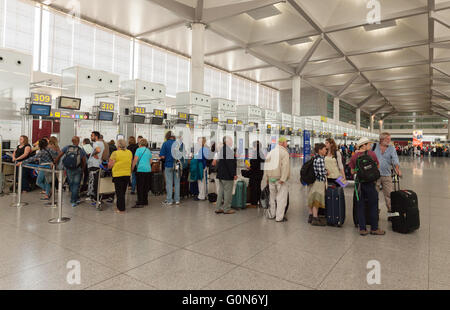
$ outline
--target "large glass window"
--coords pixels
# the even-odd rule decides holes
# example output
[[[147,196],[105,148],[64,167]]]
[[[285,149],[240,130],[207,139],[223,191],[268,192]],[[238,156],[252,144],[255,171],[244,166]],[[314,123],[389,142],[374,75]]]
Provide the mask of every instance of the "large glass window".
[[[351,124],[355,124],[356,122],[356,108],[342,101],[340,101],[340,121],[343,122]]]
[[[114,37],[113,33],[99,29],[95,29],[95,50],[94,67],[97,69],[106,71],[111,72],[113,71],[114,47]]]
[[[265,86],[260,84],[258,88],[259,88],[258,101],[258,106],[264,109],[268,109],[276,111],[279,111],[279,91],[276,90]]]
[[[232,77],[231,100],[235,101],[237,105],[257,105],[257,87],[258,87],[257,83],[251,81],[234,75]]]
[[[205,66],[204,83],[204,92],[209,95],[213,98],[217,98],[230,99],[230,80],[229,73],[213,68],[214,67]]]
[[[36,10],[35,6],[29,4],[18,0],[2,0],[1,9],[2,16],[0,19],[2,23],[1,29],[3,30],[1,35],[3,44],[4,47],[17,50],[24,53],[33,54],[34,46],[35,20]]]

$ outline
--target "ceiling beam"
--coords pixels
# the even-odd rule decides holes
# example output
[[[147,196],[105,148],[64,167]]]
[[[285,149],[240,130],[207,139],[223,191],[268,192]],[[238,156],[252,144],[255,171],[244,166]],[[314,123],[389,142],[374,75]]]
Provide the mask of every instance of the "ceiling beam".
[[[371,87],[371,84],[369,83],[364,83],[351,88],[352,89],[347,89],[346,92],[345,90],[341,96],[348,96],[346,95],[357,93],[366,88]]]
[[[296,72],[295,70],[296,75],[300,75],[310,59],[319,46],[323,39],[322,35],[321,37],[320,35],[314,42],[310,48],[307,52],[303,57],[299,64],[296,68]]]
[[[170,30],[186,25],[186,22],[184,21],[181,21],[177,22],[163,26],[144,32],[137,35],[135,37],[139,39],[140,38],[158,33],[159,33]]]
[[[431,90],[438,93],[439,94],[444,97],[448,99],[450,99],[450,96],[444,92],[440,90],[435,87],[432,87]]]
[[[312,87],[320,90],[333,96],[333,97],[337,97],[336,94],[332,91],[320,85],[316,84],[313,82],[309,81],[305,79],[302,79],[302,82],[304,82]]]
[[[421,61],[416,61],[408,63],[401,64],[395,65],[385,65],[369,67],[364,67],[360,68],[361,73],[362,72],[365,72],[374,71],[391,69],[398,68],[410,67],[414,66],[425,65],[429,64],[429,60],[419,60]]]
[[[394,107],[393,110],[387,114],[382,117],[381,119],[382,121],[393,115],[398,113],[395,109]]]
[[[197,5],[195,9],[195,21],[198,22],[202,21],[204,12],[204,0],[197,0]]]
[[[345,54],[349,57],[356,56],[357,56],[374,53],[378,53],[387,52],[398,50],[406,48],[410,48],[415,47],[427,45],[429,44],[429,40],[419,40],[421,41],[417,41],[405,43],[400,43],[388,45],[386,46],[376,47],[360,50],[351,51]]]
[[[393,81],[405,80],[418,79],[430,79],[430,78],[429,74],[423,74],[419,75],[408,75],[392,77],[385,78],[375,79],[372,80],[372,83],[382,82]]]
[[[370,95],[357,105],[359,109],[360,109],[370,101],[373,97],[377,95],[377,92],[374,92]]]
[[[290,78],[282,78],[278,79],[266,80],[260,81],[260,83],[271,83],[276,82],[291,81],[292,79],[292,77],[288,77]]]
[[[235,70],[229,71],[232,73],[236,73],[250,71],[264,69],[271,68],[274,66],[270,65],[261,65],[259,66],[249,67]]]
[[[357,73],[360,71],[353,69],[348,69],[348,70],[340,72],[329,73],[315,74],[316,75],[312,74],[311,75],[307,74],[304,75],[305,78],[315,78],[331,76],[341,75],[346,74],[350,74]]]
[[[450,43],[446,42],[442,42],[440,43],[432,43],[431,46],[433,48],[450,49]]]
[[[444,113],[440,111],[433,109],[432,110],[434,113],[447,119],[450,119],[450,115],[447,114],[447,115]]]
[[[170,11],[174,14],[188,21],[195,21],[196,11],[197,10],[192,7],[188,6],[174,0],[146,0],[148,1],[158,5]]]
[[[436,13],[436,12],[432,11],[430,13],[430,18],[444,26],[448,28],[450,28],[450,24],[448,23],[440,16]]]
[[[446,10],[446,9],[450,9],[450,1],[446,1],[448,2],[440,3],[436,4],[435,7],[435,11]]]
[[[344,93],[347,89],[347,88],[351,86],[355,80],[356,80],[360,77],[360,73],[357,73],[336,93],[337,97],[338,97]]]
[[[271,58],[261,54],[247,47],[245,42],[226,32],[211,24],[208,29],[221,36],[231,41],[245,49],[247,53],[263,61],[272,66],[274,66],[283,71],[291,75],[295,75],[295,69],[290,66]]]
[[[424,7],[409,10],[405,10],[400,12],[384,15],[381,23],[390,21],[400,19],[416,16],[428,13],[428,9],[425,5]],[[368,24],[366,19],[356,22],[351,22],[351,23],[328,27],[325,28],[325,32],[328,33],[337,32],[356,28],[364,26]]]
[[[215,51],[208,53],[205,54],[205,57],[208,57],[222,54],[234,51],[241,50],[244,48],[237,46],[233,47],[232,47],[221,50]]]
[[[233,17],[253,10],[273,5],[279,3],[287,1],[285,0],[254,0],[241,3],[238,3],[210,8],[204,10],[203,18],[202,22],[209,24],[223,19]]]
[[[389,105],[389,104],[385,102],[385,103],[378,108],[369,114],[374,115],[376,115],[377,114],[386,107],[391,105]]]
[[[448,73],[445,71],[432,64],[431,67],[433,69],[450,78],[450,73]]]

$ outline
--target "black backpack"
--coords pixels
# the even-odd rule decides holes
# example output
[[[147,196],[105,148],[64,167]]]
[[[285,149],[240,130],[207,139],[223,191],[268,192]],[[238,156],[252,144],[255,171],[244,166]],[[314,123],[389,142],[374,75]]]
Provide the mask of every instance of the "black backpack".
[[[378,168],[376,163],[370,155],[368,155],[368,151],[366,151],[363,155],[357,158],[356,165],[356,170],[358,181],[361,183],[369,183],[377,181],[380,177],[380,172]]]
[[[313,184],[316,180],[316,178],[314,168],[314,158],[312,158],[302,166],[300,173],[300,179],[301,183],[305,185],[309,185]]]
[[[62,162],[65,168],[70,170],[77,169],[81,164],[81,151],[80,147],[76,146],[69,146],[65,155]]]

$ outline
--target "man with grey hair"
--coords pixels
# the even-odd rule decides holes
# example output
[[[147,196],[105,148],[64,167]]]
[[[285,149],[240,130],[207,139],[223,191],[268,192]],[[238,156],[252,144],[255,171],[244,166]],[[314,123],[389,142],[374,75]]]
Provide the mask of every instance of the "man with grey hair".
[[[380,174],[381,176],[377,183],[377,190],[382,186],[382,190],[385,200],[386,205],[388,212],[388,217],[392,216],[391,211],[391,204],[390,193],[394,190],[391,173],[391,169],[393,166],[398,176],[402,176],[399,165],[399,161],[395,147],[391,143],[391,136],[388,132],[380,133],[380,142],[375,144],[373,149],[379,161],[380,165]]]
[[[218,159],[213,161],[213,166],[217,165],[217,178],[219,181],[220,185],[217,199],[217,203],[215,213],[218,214],[233,214],[236,212],[231,209],[232,197],[233,185],[235,180],[237,180],[237,160],[236,160],[233,148],[233,141],[231,137],[227,136],[222,140],[224,144],[219,152]]]

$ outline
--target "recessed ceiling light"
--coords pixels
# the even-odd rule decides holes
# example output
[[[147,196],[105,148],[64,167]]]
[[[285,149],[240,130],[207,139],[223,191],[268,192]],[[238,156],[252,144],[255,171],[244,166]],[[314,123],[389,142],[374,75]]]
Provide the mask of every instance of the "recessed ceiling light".
[[[376,30],[388,28],[392,27],[397,26],[397,24],[396,20],[393,20],[389,21],[383,22],[379,24],[369,24],[364,26],[364,28],[367,32]]]
[[[290,46],[292,46],[308,43],[312,42],[312,40],[308,37],[306,38],[304,38],[294,39],[286,41]]]
[[[275,16],[281,14],[281,10],[280,12],[274,5],[269,5],[271,6],[267,6],[253,10],[250,11],[245,14],[249,15],[251,17],[255,20],[259,20],[270,17]]]

